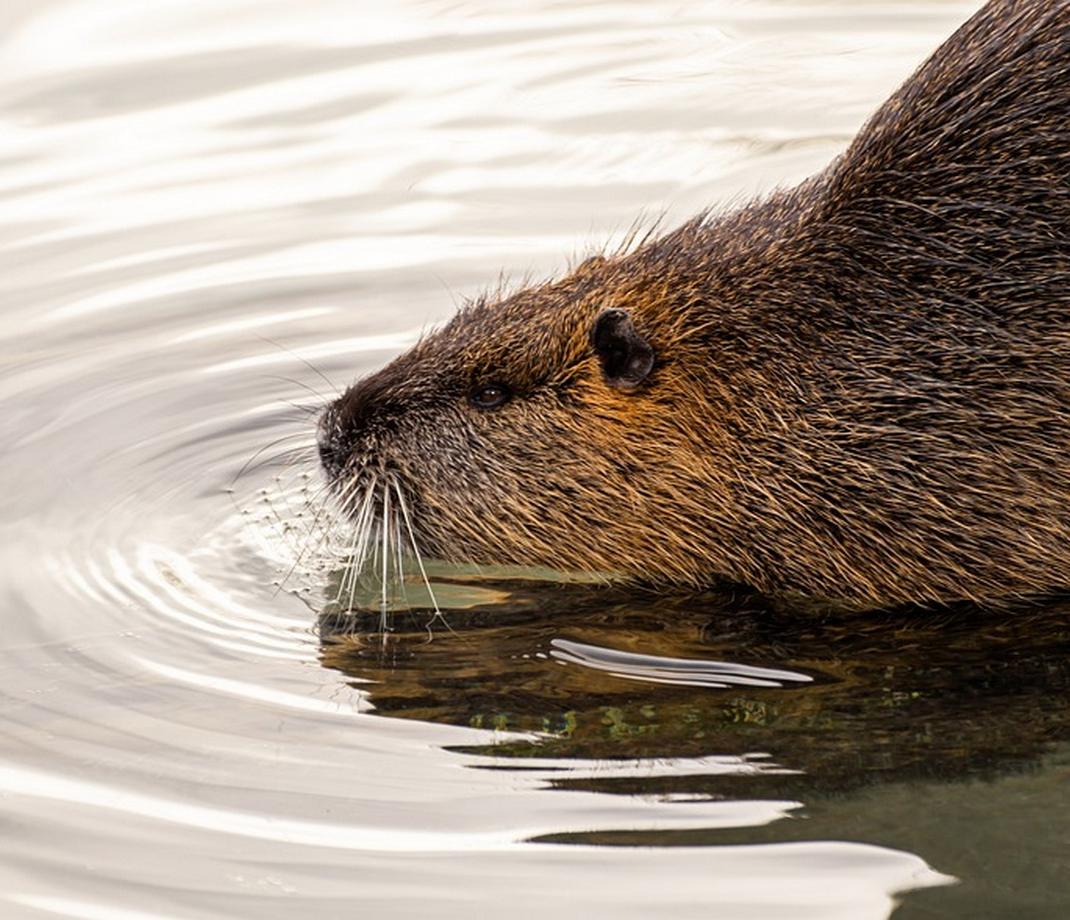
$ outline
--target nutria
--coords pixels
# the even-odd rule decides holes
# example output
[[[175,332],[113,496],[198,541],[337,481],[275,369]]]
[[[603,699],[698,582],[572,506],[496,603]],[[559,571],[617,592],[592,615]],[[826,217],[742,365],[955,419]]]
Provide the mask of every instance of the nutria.
[[[992,0],[943,44],[874,115],[842,155],[810,180],[723,217],[706,212],[677,229],[583,263],[561,280],[472,303],[385,368],[353,386],[323,414],[318,435],[324,469],[351,516],[404,523],[419,551],[447,560],[548,566],[664,585],[702,586],[723,577],[774,595],[799,594],[868,606],[1029,597],[1070,587],[1070,1]]]

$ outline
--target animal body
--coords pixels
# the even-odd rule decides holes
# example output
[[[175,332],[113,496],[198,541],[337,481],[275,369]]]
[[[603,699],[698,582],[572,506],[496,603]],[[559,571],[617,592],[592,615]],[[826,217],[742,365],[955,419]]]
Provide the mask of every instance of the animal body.
[[[866,606],[1029,597],[1070,587],[1070,1],[992,0],[945,42],[874,115],[838,160],[804,183],[726,215],[707,214],[623,253],[591,258],[562,279],[471,304],[380,371],[359,382],[324,412],[318,436],[325,473],[354,515],[403,515],[420,552],[449,560],[547,566],[604,573],[658,585],[703,585],[720,576],[772,594],[794,593]]]

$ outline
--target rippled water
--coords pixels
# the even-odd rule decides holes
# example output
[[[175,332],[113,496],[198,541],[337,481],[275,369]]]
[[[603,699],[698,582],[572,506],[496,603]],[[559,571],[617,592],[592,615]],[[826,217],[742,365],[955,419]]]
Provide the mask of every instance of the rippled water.
[[[372,369],[500,272],[542,275],[627,230],[637,215],[682,216],[808,175],[841,149],[863,118],[977,3],[929,2],[498,3],[68,2],[0,3],[0,260],[5,294],[0,315],[0,583],[3,599],[0,916],[192,920],[257,916],[875,918],[1065,916],[1070,906],[1068,839],[1070,629],[1065,609],[1039,609],[1014,619],[801,620],[743,597],[654,598],[587,586],[432,569],[448,624],[430,624],[418,598],[383,639],[376,620],[326,609],[340,573],[306,557],[295,570],[302,488],[315,489],[314,469],[266,463],[260,448],[290,434],[308,440],[308,402]]]

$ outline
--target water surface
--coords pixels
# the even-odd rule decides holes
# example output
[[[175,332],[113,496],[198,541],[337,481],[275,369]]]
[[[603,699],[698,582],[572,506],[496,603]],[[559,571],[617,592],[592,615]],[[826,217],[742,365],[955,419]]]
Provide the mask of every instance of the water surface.
[[[956,2],[459,3],[31,2],[0,3],[0,259],[5,295],[0,315],[0,587],[3,597],[0,884],[2,917],[156,920],[250,917],[656,917],[781,918],[1064,917],[1070,904],[1067,827],[1067,616],[1057,605],[1016,618],[801,619],[744,596],[667,597],[433,569],[448,625],[431,623],[413,583],[412,612],[395,611],[385,640],[375,614],[338,616],[325,604],[340,573],[311,553],[291,572],[302,543],[301,497],[316,489],[315,469],[261,461],[310,435],[306,407],[387,360],[499,274],[542,277],[627,232],[640,215],[674,222],[711,203],[727,205],[812,172],[841,150],[867,114],[977,4]]]

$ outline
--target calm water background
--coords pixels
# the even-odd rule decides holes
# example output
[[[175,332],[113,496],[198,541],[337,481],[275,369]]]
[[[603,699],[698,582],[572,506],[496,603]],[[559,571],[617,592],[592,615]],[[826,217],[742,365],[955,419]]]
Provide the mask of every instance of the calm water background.
[[[379,365],[499,274],[543,276],[627,230],[637,216],[666,213],[668,222],[804,177],[840,151],[867,114],[978,3],[948,2],[320,2],[4,1],[0,6],[0,585],[4,632],[0,654],[0,917],[143,920],[251,917],[783,918],[1066,917],[1070,904],[1065,697],[1070,644],[1061,610],[1036,611],[1027,625],[797,624],[735,598],[648,599],[549,585],[475,582],[440,573],[453,633],[400,613],[388,643],[366,637],[358,620],[335,642],[316,630],[327,573],[306,565],[277,590],[295,556],[287,520],[295,470],[241,467],[267,442],[306,429],[291,404],[327,387],[308,361],[340,385]]]

